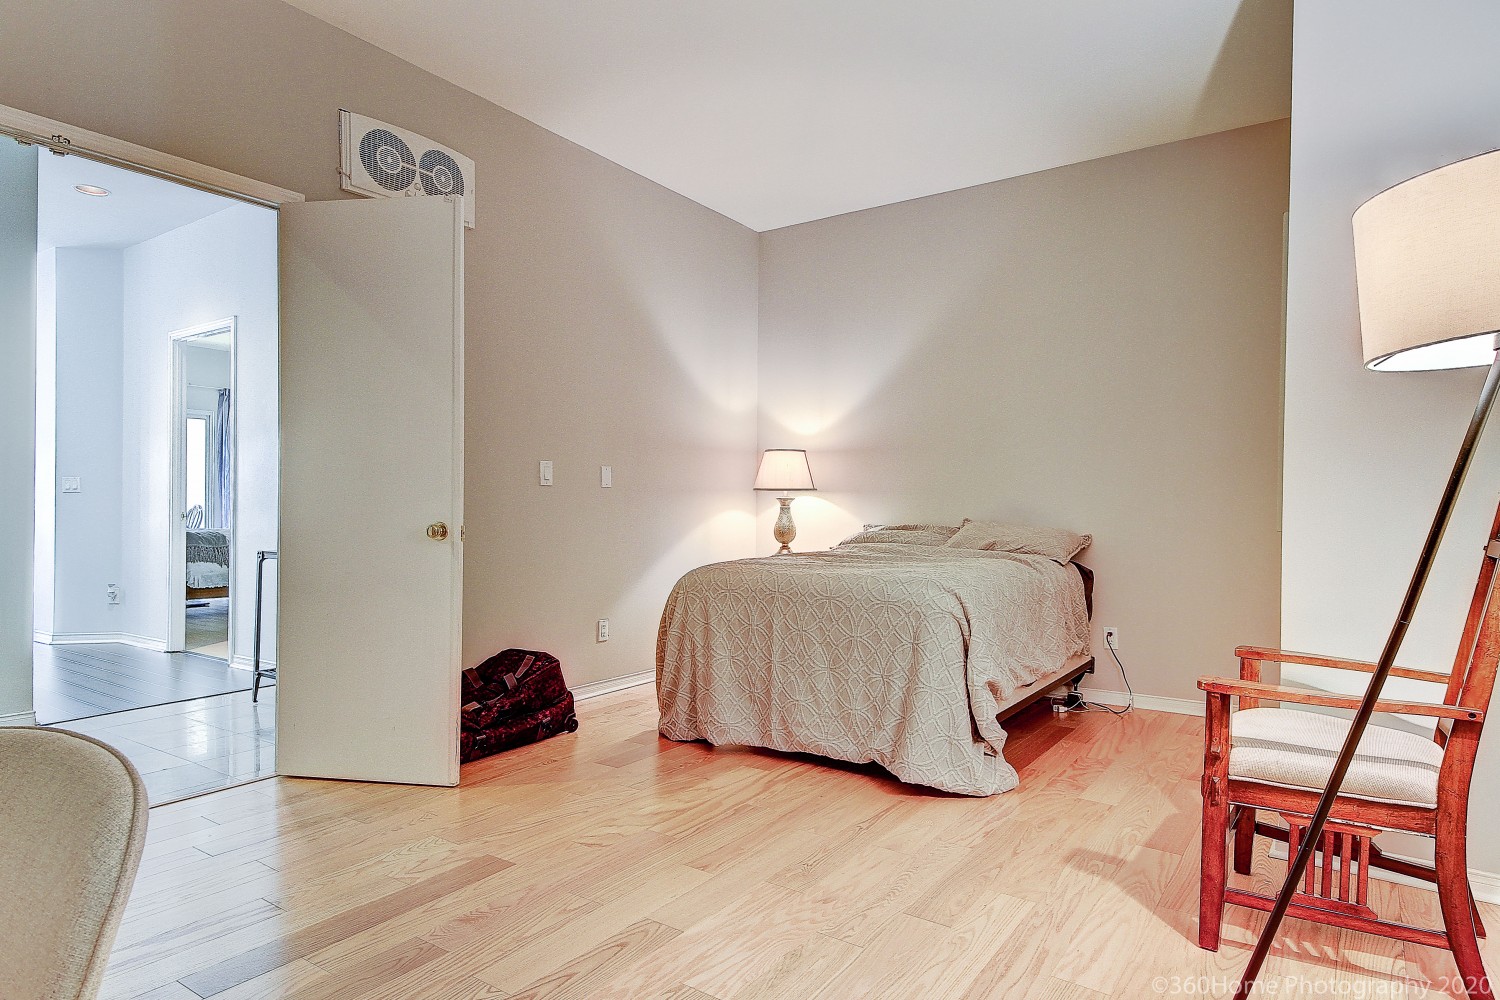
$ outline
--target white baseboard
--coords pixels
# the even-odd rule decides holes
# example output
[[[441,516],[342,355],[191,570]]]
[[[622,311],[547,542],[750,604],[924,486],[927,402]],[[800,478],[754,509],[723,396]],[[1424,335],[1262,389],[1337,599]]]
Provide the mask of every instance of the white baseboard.
[[[0,727],[35,726],[36,722],[34,711],[0,715]]]
[[[1500,903],[1500,874],[1470,868],[1470,882],[1473,893],[1477,900],[1493,904]]]
[[[249,671],[253,669],[253,657],[242,654],[235,654],[229,662],[232,667]],[[276,661],[262,657],[260,661],[261,670],[272,670],[276,668]]]
[[[655,671],[651,670],[581,685],[571,689],[576,702],[655,682]]]
[[[1204,703],[1202,699],[1189,699],[1159,696],[1137,693],[1134,697],[1134,706],[1143,710],[1158,711],[1183,715],[1202,716],[1204,712]],[[1086,699],[1116,707],[1124,707],[1127,703],[1127,696],[1126,692],[1107,689],[1097,689],[1084,687],[1082,692]]]
[[[1500,903],[1500,874],[1470,868],[1470,886],[1476,900],[1493,904]],[[1369,877],[1392,883],[1435,891],[1432,883],[1398,873],[1371,867]],[[1278,841],[1271,844],[1268,853],[1273,859],[1287,861],[1288,848],[1284,842]],[[1414,858],[1386,851],[1386,856],[1393,859],[1421,865],[1431,865],[1431,860]]]
[[[53,633],[38,630],[34,630],[33,635],[33,641],[39,643],[52,645],[55,642]]]
[[[164,639],[160,639],[123,632],[117,634],[119,638],[114,641],[158,652],[165,652],[167,645]]]
[[[121,643],[158,652],[164,652],[166,648],[165,640],[123,632],[99,632],[47,633],[35,632],[36,641],[54,645]]]

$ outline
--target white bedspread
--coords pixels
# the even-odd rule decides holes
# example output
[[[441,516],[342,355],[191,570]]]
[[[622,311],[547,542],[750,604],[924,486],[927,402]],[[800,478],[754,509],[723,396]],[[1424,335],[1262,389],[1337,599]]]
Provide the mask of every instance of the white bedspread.
[[[187,576],[186,585],[191,588],[200,589],[227,587],[229,583],[229,567],[218,563],[210,562],[188,562],[187,567]]]
[[[970,795],[987,795],[1015,788],[1018,776],[1002,756],[1005,734],[995,715],[1016,689],[1052,671],[1088,648],[1088,622],[1081,579],[1075,569],[1047,558],[991,551],[894,544],[849,544],[824,552],[717,563],[689,572],[668,598],[658,636],[657,673],[661,734],[672,739],[762,746],[882,765],[903,780]]]

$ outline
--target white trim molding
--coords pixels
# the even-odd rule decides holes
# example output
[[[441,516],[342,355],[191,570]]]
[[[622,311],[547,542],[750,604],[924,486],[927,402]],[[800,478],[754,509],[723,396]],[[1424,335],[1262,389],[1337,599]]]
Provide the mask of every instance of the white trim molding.
[[[161,177],[214,193],[272,206],[305,201],[303,195],[283,188],[29,113],[0,104],[0,132],[63,155],[74,154]]]
[[[0,715],[0,727],[36,726],[35,712],[23,712]]]
[[[170,378],[169,417],[166,428],[169,454],[165,549],[167,553],[166,601],[168,629],[164,649],[186,652],[186,604],[183,598],[187,581],[186,542],[186,438],[188,382],[185,349],[201,338],[227,334],[230,342],[230,391],[232,400],[239,400],[238,362],[239,356],[239,334],[236,314],[223,318],[168,332],[167,367]],[[231,405],[229,434],[232,463],[230,478],[233,488],[227,519],[230,542],[228,572],[230,587],[227,640],[232,650],[235,645],[235,608],[239,599],[236,583],[237,495],[239,484],[239,446],[235,408]]]
[[[121,643],[157,652],[165,652],[166,644],[164,640],[122,632],[83,633],[46,633],[47,638],[42,638],[44,633],[35,633],[36,641],[52,645]]]
[[[245,654],[235,654],[228,664],[236,669],[253,670],[253,657]],[[262,657],[260,661],[261,670],[276,670],[276,661]]]
[[[571,689],[576,702],[617,692],[642,685],[654,683],[656,675],[654,670],[651,670],[584,684]]]
[[[1136,693],[1134,697],[1134,706],[1138,709],[1201,717],[1204,713],[1204,703],[1202,699],[1188,699]],[[1117,707],[1123,707],[1129,702],[1126,692],[1109,689],[1082,688],[1081,692],[1086,700]]]
[[[1476,869],[1470,869],[1470,882],[1473,895],[1477,900],[1493,904],[1500,904],[1500,874]]]

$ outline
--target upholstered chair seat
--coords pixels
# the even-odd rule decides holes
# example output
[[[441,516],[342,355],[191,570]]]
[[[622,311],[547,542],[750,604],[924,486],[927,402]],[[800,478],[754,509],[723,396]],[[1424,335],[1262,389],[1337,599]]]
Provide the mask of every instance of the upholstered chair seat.
[[[1328,782],[1336,758],[1351,726],[1348,720],[1308,711],[1273,708],[1252,708],[1233,714],[1228,772],[1232,778],[1321,792]],[[1445,752],[1429,735],[1418,735],[1387,727],[1371,725],[1366,731],[1341,789],[1343,795],[1366,800],[1432,808],[1437,804],[1438,778]]]

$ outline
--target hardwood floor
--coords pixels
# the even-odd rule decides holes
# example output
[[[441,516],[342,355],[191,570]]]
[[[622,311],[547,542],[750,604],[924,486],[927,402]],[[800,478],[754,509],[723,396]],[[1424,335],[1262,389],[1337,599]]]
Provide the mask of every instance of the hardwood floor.
[[[652,688],[645,687],[580,703],[581,731],[465,767],[460,789],[435,789],[279,778],[154,809],[145,858],[106,978],[104,997],[160,1000],[561,998],[1015,998],[1058,999],[1223,994],[1247,955],[1262,915],[1231,910],[1217,955],[1196,948],[1199,720],[1156,713],[1054,717],[1041,711],[1013,721],[1007,755],[1023,773],[1019,791],[986,799],[960,798],[903,785],[875,770],[747,749],[720,749],[658,740]],[[1266,970],[1284,996],[1436,997],[1454,995],[1429,987],[1455,975],[1446,953],[1290,920]],[[1410,922],[1437,921],[1435,898],[1426,891],[1372,882],[1375,904]],[[1254,878],[1269,885],[1281,867],[1261,852]],[[1491,927],[1500,926],[1500,910],[1482,907]]]
[[[230,667],[224,660],[191,653],[162,653],[121,643],[57,644],[33,643],[35,712],[39,723],[44,725],[250,689],[251,672]]]

